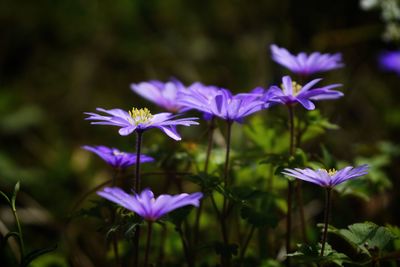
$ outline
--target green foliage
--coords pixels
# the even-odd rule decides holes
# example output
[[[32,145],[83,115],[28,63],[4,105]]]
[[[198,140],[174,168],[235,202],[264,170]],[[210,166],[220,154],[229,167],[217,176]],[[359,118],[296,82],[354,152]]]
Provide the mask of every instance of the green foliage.
[[[21,257],[19,265],[21,267],[28,267],[32,261],[48,253],[52,252],[57,249],[57,245],[52,246],[44,248],[36,249],[26,254],[25,253],[25,245],[23,235],[19,218],[17,213],[16,202],[17,196],[20,190],[20,182],[17,182],[14,187],[14,191],[10,199],[4,192],[0,191],[0,195],[6,200],[10,207],[14,216],[15,221],[17,225],[18,232],[8,232],[2,240],[2,245],[7,242],[8,238],[13,237],[17,239],[19,244],[20,256]]]
[[[294,261],[300,264],[309,264],[314,263],[325,266],[325,265],[329,265],[339,266],[343,267],[345,262],[346,263],[352,262],[345,254],[336,252],[329,244],[325,244],[324,256],[320,256],[321,250],[321,244],[314,245],[299,245],[297,251],[287,255],[293,258]]]
[[[202,172],[197,173],[199,174],[187,176],[187,179],[196,184],[199,185],[202,190],[201,191],[207,194],[214,191],[219,185],[220,185],[221,181],[219,177]]]
[[[343,239],[353,246],[351,247],[357,248],[359,253],[366,254],[372,256],[370,251],[384,251],[388,244],[394,240],[398,238],[389,228],[377,225],[371,222],[366,222],[362,223],[358,223],[348,226],[348,229],[337,229],[333,227],[329,227],[328,232],[337,236]]]
[[[266,193],[259,193],[258,199],[252,203],[247,203],[242,206],[241,211],[241,218],[247,221],[247,223],[256,227],[263,227],[265,226],[276,227],[278,222],[277,205],[276,201],[276,197],[270,194]]]

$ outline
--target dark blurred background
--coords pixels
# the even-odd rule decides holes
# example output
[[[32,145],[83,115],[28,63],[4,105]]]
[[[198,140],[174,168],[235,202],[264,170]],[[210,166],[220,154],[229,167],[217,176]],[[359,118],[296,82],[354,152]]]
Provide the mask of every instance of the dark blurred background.
[[[69,250],[67,242],[61,241],[67,216],[76,202],[83,193],[105,179],[108,171],[101,160],[80,149],[83,144],[103,144],[133,151],[134,140],[120,137],[115,128],[91,126],[85,121],[83,111],[93,111],[97,107],[126,109],[136,106],[158,109],[130,91],[130,83],[154,79],[166,80],[173,76],[188,84],[197,81],[222,86],[237,92],[248,91],[255,87],[280,83],[280,77],[288,72],[270,60],[269,45],[275,43],[295,53],[302,51],[342,52],[346,67],[323,75],[328,83],[342,83],[346,97],[333,103],[324,104],[322,110],[333,122],[340,125],[341,129],[328,133],[323,139],[331,153],[339,159],[351,162],[357,157],[371,158],[380,164],[379,174],[390,180],[395,186],[363,206],[356,200],[353,208],[365,207],[358,212],[362,218],[374,220],[379,223],[400,224],[399,217],[395,215],[399,198],[398,185],[399,165],[395,163],[398,154],[397,141],[400,125],[399,75],[381,72],[378,66],[377,55],[384,50],[397,48],[393,42],[383,42],[381,36],[384,29],[379,10],[363,11],[358,0],[321,1],[317,0],[293,0],[270,1],[218,0],[189,1],[179,0],[120,0],[116,1],[72,0],[51,0],[23,1],[1,0],[0,8],[0,190],[10,193],[16,181],[21,181],[20,205],[32,207],[20,213],[25,226],[32,236],[27,241],[38,246],[59,243],[59,254]],[[174,142],[156,133],[145,142],[150,146],[156,141]],[[12,223],[8,212],[2,211],[0,218],[6,225]],[[187,130],[189,138],[194,136]]]

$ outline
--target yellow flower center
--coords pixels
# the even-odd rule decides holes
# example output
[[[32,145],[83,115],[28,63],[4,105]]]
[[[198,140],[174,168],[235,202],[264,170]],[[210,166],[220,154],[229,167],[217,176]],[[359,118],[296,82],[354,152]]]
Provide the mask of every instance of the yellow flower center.
[[[299,93],[302,88],[302,86],[296,82],[294,81],[292,81],[293,94],[296,95]]]
[[[301,85],[294,81],[292,81],[292,85],[293,95],[297,95],[301,90],[302,89],[302,85]],[[284,86],[283,85],[282,83],[281,86],[282,90]]]
[[[124,155],[126,153],[118,151],[114,151],[112,152],[114,156]]]
[[[128,112],[131,118],[133,123],[136,125],[149,122],[153,117],[153,116],[147,108],[138,109],[136,108],[132,108],[132,110]]]
[[[328,175],[331,176],[335,175],[337,171],[336,169],[330,169],[328,170],[327,171]]]

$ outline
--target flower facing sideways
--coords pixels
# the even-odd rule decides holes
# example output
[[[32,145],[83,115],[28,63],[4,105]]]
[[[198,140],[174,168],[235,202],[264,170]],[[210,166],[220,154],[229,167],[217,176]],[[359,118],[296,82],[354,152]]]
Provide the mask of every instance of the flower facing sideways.
[[[229,90],[212,86],[201,86],[201,84],[195,84],[187,89],[185,92],[181,92],[179,96],[179,102],[186,107],[198,110],[202,112],[206,115],[206,118],[217,117],[230,121],[242,122],[243,118],[263,109],[264,100],[263,100],[264,94],[257,89],[255,91],[233,95]]]
[[[322,54],[318,52],[314,52],[309,55],[303,52],[296,55],[291,54],[289,51],[284,48],[281,48],[273,44],[270,48],[272,53],[272,59],[279,64],[285,67],[294,73],[302,76],[306,76],[311,75],[315,73],[321,72],[325,72],[330,70],[340,68],[344,66],[342,62],[342,57],[340,53],[332,54]]]
[[[155,221],[174,210],[184,206],[191,205],[198,207],[203,194],[199,192],[190,194],[185,193],[176,195],[171,195],[163,194],[156,197],[150,189],[145,189],[139,194],[133,194],[135,195],[128,194],[118,187],[109,188],[111,187],[107,187],[100,191],[97,192],[98,195],[123,207],[138,214],[144,219],[151,222]]]
[[[170,113],[160,113],[153,115],[150,112],[147,108],[141,109],[134,108],[130,111],[126,111],[121,109],[114,109],[108,110],[100,108],[96,108],[97,111],[107,114],[106,116],[95,113],[84,113],[90,116],[85,119],[88,120],[92,120],[91,124],[108,125],[120,127],[119,132],[120,135],[125,136],[130,134],[136,131],[141,132],[153,128],[157,128],[161,130],[170,137],[176,140],[182,140],[176,129],[177,125],[189,126],[192,125],[198,125],[197,118],[185,118],[175,119],[177,116]]]
[[[185,86],[179,81],[173,78],[172,80],[165,83],[157,80],[152,80],[147,82],[143,82],[136,84],[131,84],[131,90],[138,94],[144,98],[154,103],[170,112],[178,112],[183,110],[183,107],[178,103],[177,98],[178,93],[182,90],[185,90]]]
[[[111,148],[104,146],[83,146],[84,149],[92,152],[96,154],[101,158],[108,164],[114,168],[118,169],[122,169],[130,167],[136,163],[136,154],[132,153],[123,152],[115,148]],[[140,162],[143,163],[149,162],[153,162],[154,160],[153,158],[145,155],[140,155]]]
[[[315,106],[311,100],[315,101],[324,100],[336,99],[341,97],[344,95],[341,91],[331,90],[332,89],[341,86],[341,84],[334,84],[317,88],[311,88],[316,84],[322,79],[315,79],[302,86],[292,81],[289,76],[284,76],[282,79],[282,88],[275,86],[271,86],[266,93],[267,95],[267,106],[277,104],[282,104],[289,105],[299,103],[308,110],[312,110],[315,109]]]
[[[348,180],[356,178],[367,174],[369,166],[365,164],[358,167],[353,167],[349,166],[337,171],[335,170],[327,170],[323,169],[313,170],[308,168],[304,169],[294,168],[296,169],[290,169],[286,168],[282,173],[286,175],[300,179],[309,182],[313,183],[326,188],[331,188]]]

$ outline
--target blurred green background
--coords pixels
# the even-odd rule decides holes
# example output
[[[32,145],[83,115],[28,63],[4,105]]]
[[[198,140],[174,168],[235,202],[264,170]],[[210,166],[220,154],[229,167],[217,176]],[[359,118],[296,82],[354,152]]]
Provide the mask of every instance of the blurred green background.
[[[342,83],[345,97],[337,101],[318,104],[324,114],[342,128],[331,131],[308,146],[310,153],[320,153],[320,142],[324,142],[331,153],[338,159],[353,162],[355,158],[367,158],[379,165],[379,175],[392,181],[394,189],[387,189],[384,194],[372,195],[368,203],[351,198],[352,216],[381,223],[400,224],[400,219],[396,212],[400,198],[399,187],[398,140],[400,125],[399,75],[383,72],[378,68],[377,57],[382,50],[397,48],[394,43],[384,43],[381,38],[384,27],[379,10],[364,12],[356,0],[321,1],[313,0],[298,1],[294,0],[269,1],[219,0],[188,1],[180,0],[120,0],[112,1],[76,0],[54,0],[20,1],[2,0],[0,7],[0,190],[10,193],[16,181],[21,181],[22,187],[19,199],[22,220],[27,232],[27,243],[34,247],[48,246],[58,242],[60,248],[52,255],[60,261],[59,267],[67,263],[62,255],[68,255],[70,265],[77,252],[67,244],[71,238],[80,243],[91,242],[77,229],[67,232],[67,219],[74,205],[85,192],[108,178],[108,170],[102,161],[79,147],[83,145],[103,144],[133,151],[134,139],[120,137],[115,128],[91,126],[85,121],[83,111],[93,111],[96,107],[129,109],[133,106],[147,106],[156,111],[161,111],[130,91],[130,83],[153,79],[166,80],[173,76],[188,84],[199,81],[228,88],[236,92],[248,91],[255,87],[280,83],[280,77],[288,72],[270,60],[269,45],[275,43],[295,53],[302,51],[342,52],[346,67],[320,76],[326,77],[326,83]],[[175,142],[157,133],[146,135],[145,144],[150,152],[157,143],[168,144]],[[12,225],[10,214],[2,206],[0,220],[7,225]],[[196,130],[184,129],[184,139],[197,142]],[[82,266],[99,266],[92,254]]]

